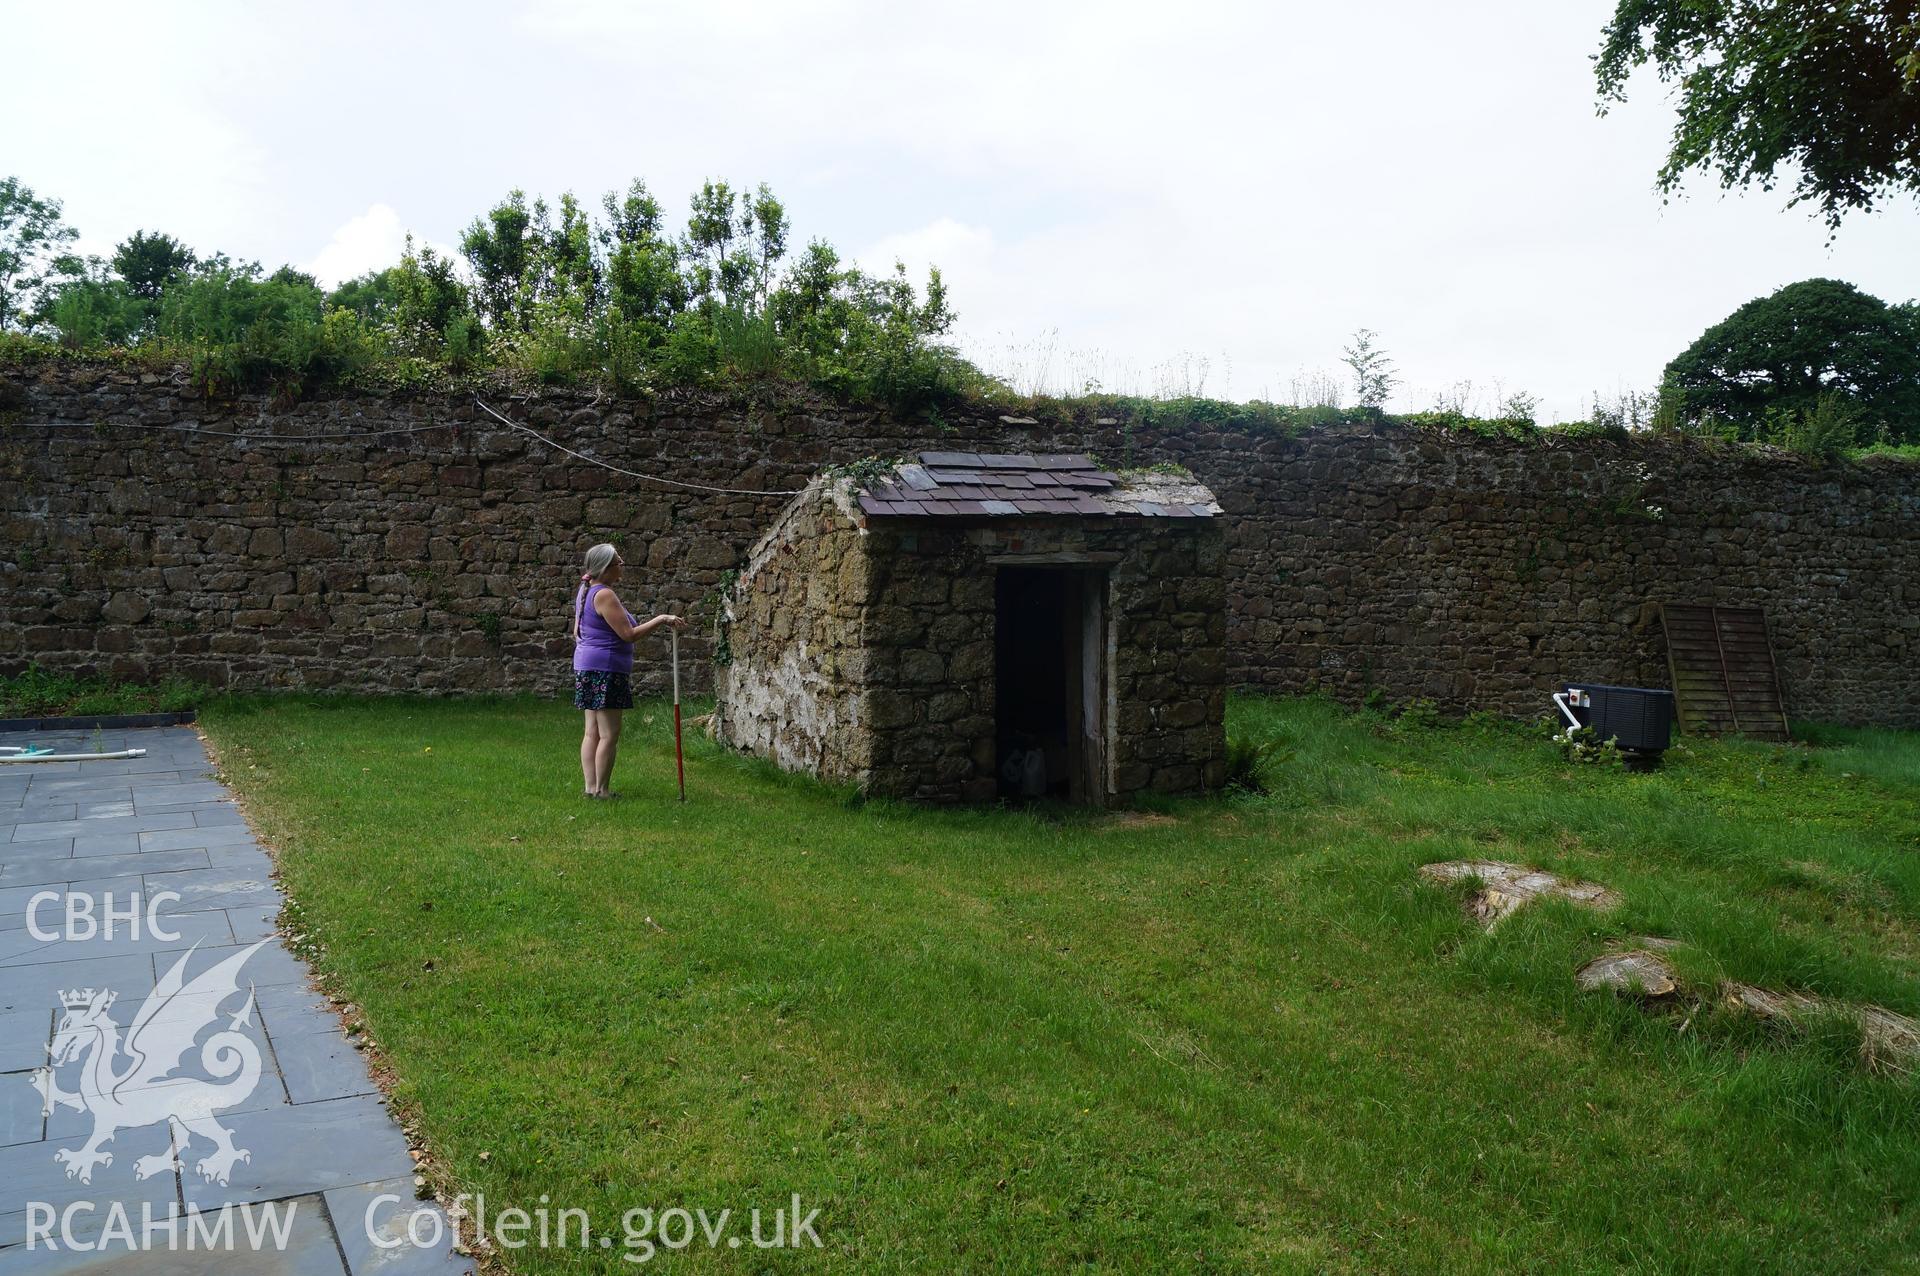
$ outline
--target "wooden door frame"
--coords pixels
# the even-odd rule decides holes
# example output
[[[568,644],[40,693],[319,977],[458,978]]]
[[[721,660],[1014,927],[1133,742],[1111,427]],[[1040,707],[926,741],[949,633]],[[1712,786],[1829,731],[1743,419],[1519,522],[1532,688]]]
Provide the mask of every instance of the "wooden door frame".
[[[1074,619],[1067,627],[1069,689],[1078,704],[1070,722],[1069,756],[1070,774],[1069,796],[1077,805],[1104,806],[1109,796],[1109,730],[1110,648],[1108,627],[1108,571],[1082,566],[1069,571],[1069,613]]]

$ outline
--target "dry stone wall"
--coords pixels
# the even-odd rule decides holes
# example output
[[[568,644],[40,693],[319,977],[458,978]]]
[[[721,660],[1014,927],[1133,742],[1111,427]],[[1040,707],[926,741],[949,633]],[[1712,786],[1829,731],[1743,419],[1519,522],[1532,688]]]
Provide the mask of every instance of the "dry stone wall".
[[[868,784],[873,750],[861,704],[874,652],[863,644],[862,631],[870,594],[871,565],[854,522],[830,501],[814,499],[791,506],[752,552],[742,577],[750,587],[725,591],[724,644],[718,654],[722,701],[715,725],[729,744],[771,759],[785,769],[813,774],[835,783]]]
[[[1216,519],[1005,520],[980,526],[949,525],[933,519],[875,520],[862,535],[849,494],[819,484],[754,547],[738,586],[728,593],[727,649],[715,722],[720,739],[783,765],[887,795],[947,802],[989,800],[998,794],[996,720],[996,568],[1010,559],[1098,566],[1105,582],[1109,725],[1100,799],[1147,790],[1175,793],[1218,787],[1224,780],[1224,545]]]
[[[1793,717],[1920,727],[1920,468],[1893,462],[1833,466],[1679,440],[1495,440],[1382,427],[1347,427],[1290,438],[1189,424],[1158,428],[1089,420],[1035,423],[987,412],[949,416],[942,429],[820,403],[688,395],[629,402],[581,392],[499,392],[488,401],[569,447],[677,480],[776,493],[799,488],[825,463],[959,445],[1014,451],[1092,451],[1111,464],[1178,461],[1213,488],[1227,512],[1228,681],[1265,689],[1431,699],[1446,708],[1535,714],[1560,679],[1666,684],[1663,650],[1647,609],[1654,599],[1766,607]],[[788,499],[673,490],[585,465],[488,419],[466,394],[341,393],[293,404],[203,397],[178,373],[48,359],[0,368],[0,671],[40,664],[138,677],[174,672],[219,685],[380,691],[563,690],[567,684],[566,608],[585,545],[613,538],[629,562],[628,604],[711,619],[710,596]],[[641,651],[640,683],[655,692],[665,687],[664,651]],[[702,686],[701,637],[687,636],[682,661]]]
[[[874,791],[937,801],[983,800],[996,794],[995,683],[995,562],[1012,554],[1097,563],[1108,573],[1110,705],[1106,796],[1151,791],[1174,793],[1218,787],[1224,776],[1225,636],[1222,535],[1213,519],[1087,520],[1067,523],[949,528],[909,520],[873,530],[866,550],[873,566],[865,628],[865,735],[870,738],[867,783]]]

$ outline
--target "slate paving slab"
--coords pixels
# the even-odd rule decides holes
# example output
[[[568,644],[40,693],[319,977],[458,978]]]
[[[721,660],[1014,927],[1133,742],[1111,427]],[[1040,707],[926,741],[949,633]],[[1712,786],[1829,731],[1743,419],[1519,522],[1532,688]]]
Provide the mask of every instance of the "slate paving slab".
[[[127,856],[73,856],[73,863],[62,863],[57,860],[23,860],[0,867],[0,886],[41,886],[50,883],[107,877],[137,877],[143,873],[170,873],[176,869],[203,869],[212,864],[204,850],[158,850],[149,855],[136,852]]]
[[[75,775],[84,766],[89,773],[109,778],[122,779],[132,776],[156,773],[179,769],[183,764],[182,759],[165,755],[152,755],[142,758],[64,764],[73,768]]]
[[[205,849],[205,853],[211,866],[245,868],[265,873],[270,873],[270,864],[266,856],[255,843],[248,842],[243,844],[213,846]]]
[[[177,1175],[167,1172],[136,1180],[131,1166],[136,1157],[165,1145],[165,1135],[115,1155],[113,1164],[95,1168],[91,1183],[68,1177],[65,1167],[50,1154],[54,1145],[45,1141],[0,1147],[0,1227],[0,1246],[24,1243],[29,1221],[29,1203],[36,1203],[60,1212],[77,1202],[91,1202],[96,1208],[85,1212],[97,1218],[113,1203],[127,1205],[137,1219],[142,1203],[159,1213],[178,1198]]]
[[[234,1115],[288,1107],[285,1087],[276,1073],[265,1070],[246,1096],[219,1107],[217,1119],[221,1126],[231,1129]],[[182,1077],[120,1092],[131,1101],[161,1104],[181,1108],[200,1099],[201,1077]],[[46,1138],[49,1146],[80,1146],[93,1126],[90,1115],[62,1105],[46,1118]],[[167,1130],[158,1123],[117,1135],[113,1147],[127,1146],[133,1149],[132,1155],[162,1151],[167,1145]],[[205,1142],[193,1141],[184,1160],[192,1167],[213,1149]],[[185,1070],[199,1072],[197,1061],[190,1059]]]
[[[132,794],[131,800],[140,808],[153,808],[211,802],[232,802],[224,785],[213,781],[201,781],[159,785],[144,786]]]
[[[277,942],[260,948],[246,963],[244,969],[245,984],[256,989],[275,984],[294,984],[305,986],[310,978],[306,966]],[[214,947],[197,947],[188,952],[181,974],[183,982],[188,983],[217,964],[252,946],[237,944]],[[164,973],[183,955],[179,950],[155,953],[153,958],[155,978]]]
[[[126,909],[133,894],[141,890],[139,882],[133,875],[97,878],[91,876],[92,860],[70,860],[73,880],[12,888],[0,890],[0,932],[37,927],[42,931],[63,928],[68,906],[81,910],[91,907],[96,918],[100,918],[109,904],[120,910]],[[169,911],[163,902],[156,910],[161,913]]]
[[[136,928],[118,920],[113,935],[97,934],[89,938],[38,938],[30,928],[0,931],[0,970],[31,964],[60,963],[125,954],[147,954],[178,949],[197,943],[227,947],[235,939],[223,913],[217,911],[175,914],[153,919],[165,935],[149,929],[143,913]],[[50,909],[41,921],[41,935],[50,926],[57,930],[65,924]],[[140,907],[131,891],[113,900],[114,908]]]
[[[274,934],[280,905],[275,903],[223,908],[235,941],[241,943],[248,943]]]
[[[78,775],[76,766],[75,773],[52,776],[40,774],[40,768],[36,768],[25,791],[38,794],[49,794],[83,792],[104,794],[131,790],[124,776],[110,778]]]
[[[283,1233],[262,1226],[267,1243],[257,1247],[238,1217],[232,1225],[233,1244],[229,1247],[189,1246],[184,1233],[176,1247],[132,1250],[109,1240],[99,1251],[0,1250],[0,1276],[29,1273],[33,1276],[182,1276],[340,1276],[341,1258],[321,1196],[300,1196],[275,1206],[285,1220]],[[283,1234],[285,1244],[276,1243]]]
[[[304,984],[290,984],[256,988],[255,992],[257,1004],[275,1039],[283,1032],[301,1032],[315,1030],[313,1024],[344,1032],[339,1015],[326,997]],[[303,1020],[305,1025],[297,1024],[295,1020]]]
[[[177,894],[180,899],[167,905],[170,910],[183,912],[250,905],[277,905],[281,896],[263,866],[257,871],[228,867],[217,867],[144,874],[145,888],[150,897],[162,893]]]
[[[6,861],[11,862],[34,860],[72,859],[76,838],[64,837],[23,842],[15,842],[6,844]]]
[[[31,777],[36,779],[54,776],[75,776],[79,774],[80,764],[76,762],[31,764]],[[0,735],[0,743],[19,744],[39,742],[51,744],[56,752],[67,751],[63,746],[53,742],[35,741],[32,736],[17,734]],[[15,773],[10,765],[7,771],[10,777],[16,774],[26,777],[28,773],[24,771]]]
[[[78,803],[71,801],[50,800],[40,801],[25,797],[3,814],[10,823],[45,822],[78,819],[80,807]],[[130,798],[125,804],[128,809],[114,813],[128,815],[134,814]]]
[[[75,858],[87,858],[105,855],[117,855],[136,854],[141,850],[138,833],[127,832],[106,834],[84,834],[73,839],[73,854]]]
[[[276,1036],[275,1048],[288,1098],[295,1105],[373,1093],[375,1089],[362,1054],[341,1036],[336,1026],[327,1030]]]
[[[255,845],[251,833],[244,825],[195,826],[190,812],[147,818],[160,819],[181,819],[182,826],[163,830],[143,831],[139,839],[142,853],[165,851],[172,849],[203,849],[215,846],[242,845]]]
[[[51,1009],[17,1011],[0,1014],[0,1074],[38,1067],[46,1061],[46,1046],[51,1038],[53,1015]]]
[[[41,1095],[33,1082],[31,1072],[0,1072],[0,1146],[40,1141],[45,1135],[45,1120]]]
[[[27,924],[26,911],[32,898],[44,888],[39,886],[0,887],[0,918],[4,918],[10,925],[23,927]]]
[[[412,1163],[405,1141],[334,1010],[275,932],[281,898],[270,864],[190,728],[0,736],[0,742],[35,740],[66,751],[146,748],[148,756],[111,762],[36,764],[30,776],[0,774],[0,1276],[12,1273],[297,1273],[306,1276],[407,1276],[471,1271],[471,1262],[451,1253],[452,1229],[435,1247],[379,1247],[422,1205],[412,1199]],[[155,1004],[149,1032],[164,1033],[180,1060],[119,1092],[149,1123],[117,1130],[88,1184],[69,1177],[55,1153],[83,1148],[96,1123],[91,1109],[64,1104],[45,1117],[37,1077],[67,995],[86,988],[115,994],[97,1022],[97,1043],[116,1033],[123,1047],[151,993],[177,969],[183,986],[225,962],[234,962],[233,987],[192,990]],[[54,1250],[26,1245],[29,1202],[62,1209],[84,1200],[95,1206],[74,1222],[74,1236],[107,1238],[107,1208],[122,1203],[137,1224],[143,1207],[163,1218],[177,1208],[273,1205],[292,1209],[285,1246],[264,1251],[184,1252],[161,1249]],[[140,928],[119,919],[114,934],[43,939],[28,929],[27,909],[48,890],[60,898],[33,916],[42,931],[62,927],[68,897],[101,924],[107,902],[124,911],[139,897]],[[224,1160],[212,1135],[201,1128],[175,1150],[168,1113],[218,1126],[247,1157],[227,1164],[225,1183],[200,1173],[201,1162]],[[251,1086],[235,1083],[243,1051],[209,1059],[200,1046],[225,1029],[251,1041],[260,1066]],[[84,1064],[70,1059],[55,1074],[64,1090],[76,1089]],[[146,906],[164,891],[179,896],[154,907],[166,936],[150,932]],[[143,1157],[151,1177],[134,1177]]]
[[[118,832],[149,833],[193,827],[191,814],[170,811],[145,815],[129,814],[85,820],[73,818],[45,821],[15,823],[9,841],[21,842],[60,837],[95,836]]]
[[[205,1210],[219,1205],[273,1200],[305,1190],[353,1186],[412,1174],[412,1163],[404,1138],[377,1096],[365,1095],[237,1114],[221,1122],[231,1128],[235,1145],[250,1150],[251,1159],[233,1167],[228,1184],[208,1181],[190,1168],[183,1177],[184,1200]]]
[[[436,1203],[415,1200],[410,1177],[332,1190],[324,1194],[351,1276],[454,1276],[473,1271],[473,1260],[453,1254],[447,1246],[423,1246],[414,1242],[453,1234],[445,1213]]]
[[[47,1012],[59,1006],[61,992],[77,988],[112,988],[122,997],[144,996],[154,985],[152,957],[142,954],[126,954],[73,961],[0,968],[0,1013],[14,1011]]]
[[[140,854],[90,856],[85,864],[49,860],[6,863],[0,869],[0,888],[27,885],[39,885],[74,880],[78,873],[94,879],[121,876],[136,877],[144,873],[206,867],[211,863],[204,848]],[[4,861],[4,847],[0,845],[0,861]]]
[[[134,803],[130,797],[125,799],[115,799],[84,801],[73,804],[73,819],[84,820],[111,817],[130,817],[136,814]]]

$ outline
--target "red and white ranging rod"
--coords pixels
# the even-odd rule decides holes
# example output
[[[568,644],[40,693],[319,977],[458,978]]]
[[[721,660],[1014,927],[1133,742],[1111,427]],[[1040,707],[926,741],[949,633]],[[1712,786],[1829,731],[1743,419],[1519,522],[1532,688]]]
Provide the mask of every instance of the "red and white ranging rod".
[[[683,759],[677,628],[671,628],[670,632],[674,734],[676,758],[676,767],[680,801],[685,802],[684,757]]]

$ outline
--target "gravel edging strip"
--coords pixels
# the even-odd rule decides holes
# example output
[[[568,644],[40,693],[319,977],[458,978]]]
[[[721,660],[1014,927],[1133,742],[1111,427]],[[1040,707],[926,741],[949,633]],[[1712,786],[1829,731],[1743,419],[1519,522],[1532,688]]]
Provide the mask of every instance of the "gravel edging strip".
[[[176,712],[68,717],[15,718],[0,719],[0,732],[72,730],[121,729],[189,725],[195,723],[197,710],[174,711]]]

